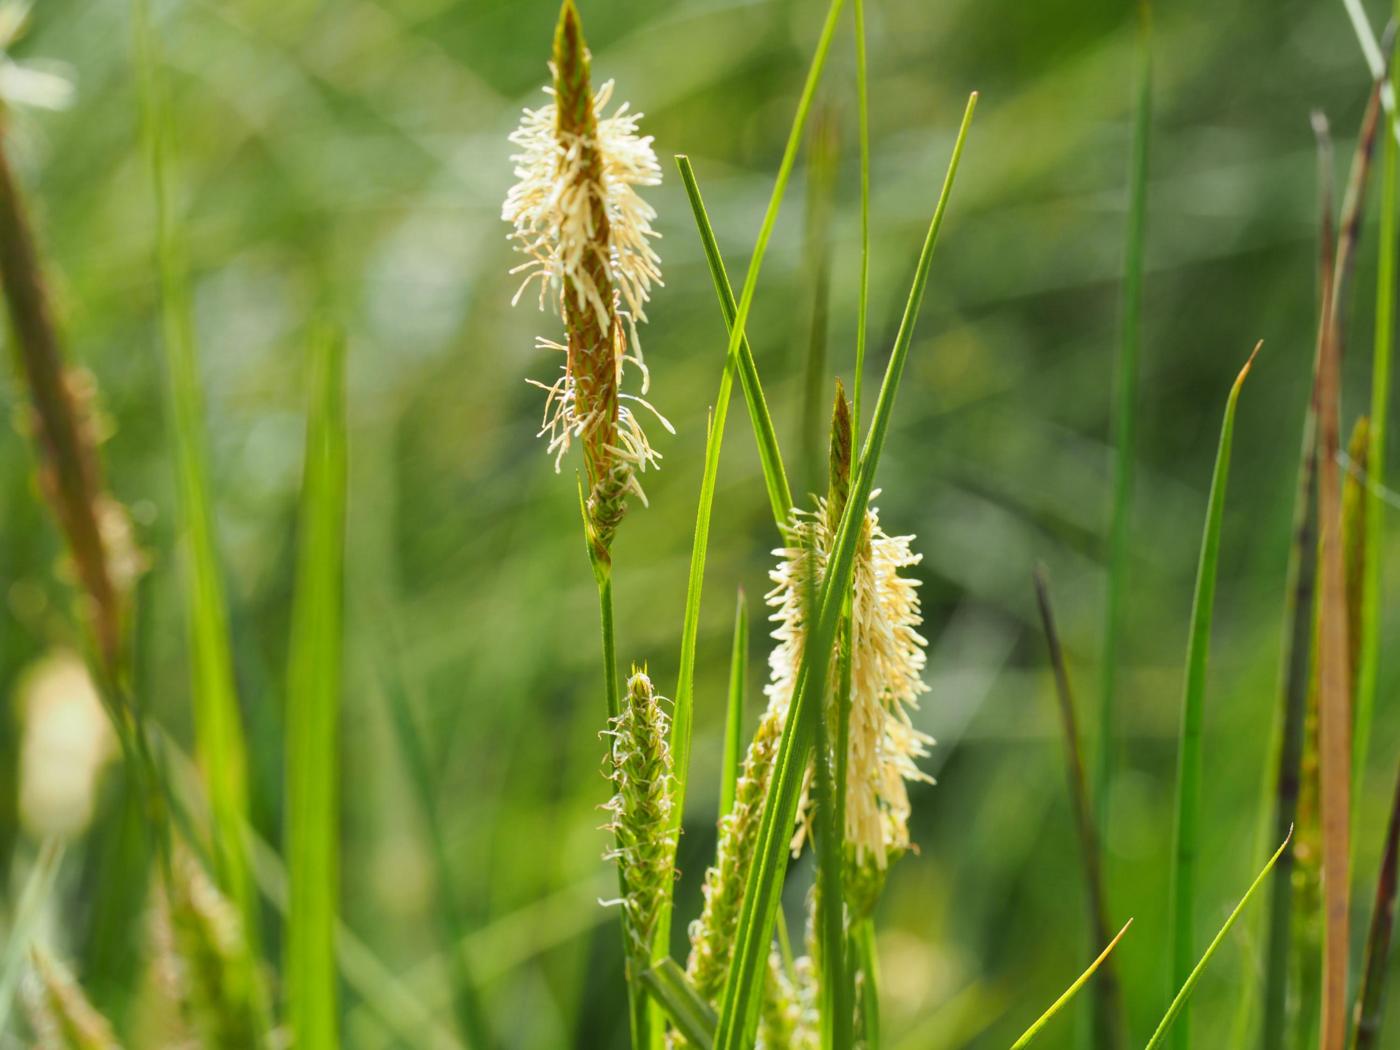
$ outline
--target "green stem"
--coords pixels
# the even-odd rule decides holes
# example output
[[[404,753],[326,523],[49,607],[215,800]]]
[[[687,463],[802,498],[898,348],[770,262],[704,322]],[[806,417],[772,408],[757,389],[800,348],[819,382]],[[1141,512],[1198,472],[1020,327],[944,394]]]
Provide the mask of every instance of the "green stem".
[[[605,694],[609,722],[618,717],[621,707],[621,690],[616,653],[614,609],[611,564],[604,566],[598,560],[593,561],[598,588]],[[628,961],[626,987],[632,1050],[647,1050],[651,1045],[652,1001],[641,986],[640,975],[632,972],[633,966]],[[619,898],[626,901],[629,892],[620,865],[618,870]],[[624,958],[630,960],[632,954],[626,938],[625,924],[619,922],[619,928],[622,932]]]

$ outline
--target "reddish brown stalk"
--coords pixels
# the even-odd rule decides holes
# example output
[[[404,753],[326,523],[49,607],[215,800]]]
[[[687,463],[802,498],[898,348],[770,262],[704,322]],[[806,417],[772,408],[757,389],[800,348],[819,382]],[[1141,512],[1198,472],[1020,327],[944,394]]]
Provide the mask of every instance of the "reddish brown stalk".
[[[16,354],[32,402],[31,424],[41,486],[61,526],[85,599],[86,613],[104,669],[112,674],[118,668],[124,615],[122,596],[114,578],[102,527],[103,517],[115,509],[105,490],[83,376],[65,363],[24,201],[0,139],[0,281],[9,310]]]
[[[1342,352],[1342,303],[1358,237],[1380,113],[1380,93],[1385,77],[1379,77],[1372,88],[1353,159],[1343,211],[1332,278],[1323,288],[1323,306],[1314,400],[1318,423],[1319,458],[1318,515],[1320,541],[1319,678],[1319,787],[1322,835],[1324,937],[1320,1050],[1345,1050],[1347,1035],[1347,997],[1350,901],[1351,655],[1347,617],[1347,588],[1341,517],[1340,438],[1340,367]]]

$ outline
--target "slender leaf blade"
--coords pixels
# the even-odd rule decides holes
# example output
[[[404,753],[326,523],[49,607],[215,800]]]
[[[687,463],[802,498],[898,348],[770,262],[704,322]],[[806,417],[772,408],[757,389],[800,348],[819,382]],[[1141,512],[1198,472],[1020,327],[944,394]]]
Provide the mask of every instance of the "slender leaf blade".
[[[344,378],[344,345],[340,334],[322,329],[312,341],[312,377],[288,678],[286,748],[287,803],[286,852],[290,889],[285,960],[288,1023],[297,1046],[306,1050],[329,1050],[339,1045],[336,976],[336,919],[339,895],[339,757],[342,657],[342,606],[347,453]]]
[[[1172,984],[1179,987],[1188,979],[1192,967],[1196,871],[1199,847],[1199,818],[1203,771],[1202,740],[1207,667],[1220,544],[1236,409],[1240,391],[1259,350],[1257,345],[1232,386],[1225,409],[1209,497],[1190,622],[1179,751],[1172,877],[1170,948]],[[1173,1045],[1183,1050],[1189,1047],[1189,1014],[1185,1014],[1173,1037]]]
[[[1077,979],[1069,987],[1014,1043],[1011,1050],[1021,1050],[1029,1044],[1063,1007],[1067,1005],[1107,959],[1132,924],[1131,917],[1118,933]]]
[[[1145,1050],[1156,1050],[1164,1045],[1167,1035],[1184,1008],[1202,974],[1217,950],[1256,892],[1264,882],[1291,841],[1291,832],[1266,864],[1215,936],[1200,959],[1182,984],[1150,1040]]]

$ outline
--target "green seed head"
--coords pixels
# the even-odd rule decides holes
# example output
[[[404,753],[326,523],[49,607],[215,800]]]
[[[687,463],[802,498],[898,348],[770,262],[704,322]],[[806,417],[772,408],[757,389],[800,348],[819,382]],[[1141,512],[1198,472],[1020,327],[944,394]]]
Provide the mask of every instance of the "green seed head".
[[[668,741],[670,722],[645,670],[633,667],[621,713],[613,720],[607,734],[612,739],[607,771],[615,792],[604,808],[613,816],[607,827],[615,834],[616,844],[605,856],[618,861],[626,891],[622,903],[628,941],[629,967],[635,975],[648,965],[652,941],[659,915],[670,893],[675,832],[671,828],[674,780]]]

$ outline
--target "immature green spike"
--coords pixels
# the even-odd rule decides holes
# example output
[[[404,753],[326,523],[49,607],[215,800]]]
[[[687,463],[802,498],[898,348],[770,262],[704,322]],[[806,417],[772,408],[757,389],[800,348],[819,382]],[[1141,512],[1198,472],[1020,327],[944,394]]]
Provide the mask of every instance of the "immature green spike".
[[[110,1024],[90,1003],[79,986],[64,966],[41,949],[35,948],[31,955],[36,979],[30,986],[26,998],[31,1023],[39,1040],[38,1045],[46,1050],[121,1050]]]
[[[616,844],[606,857],[618,860],[627,894],[622,903],[630,975],[636,979],[649,967],[652,941],[663,905],[669,898],[673,878],[671,863],[675,832],[669,827],[673,800],[674,776],[668,743],[669,721],[644,669],[633,667],[621,713],[611,722],[609,772],[616,793],[604,807],[613,817],[609,827],[616,835]]]
[[[746,754],[736,786],[733,808],[720,820],[715,863],[706,872],[702,888],[703,903],[700,916],[689,925],[690,952],[685,972],[701,995],[710,1003],[717,1003],[731,959],[736,925],[741,907],[747,871],[753,859],[763,803],[783,729],[785,709],[769,708],[764,714]]]

